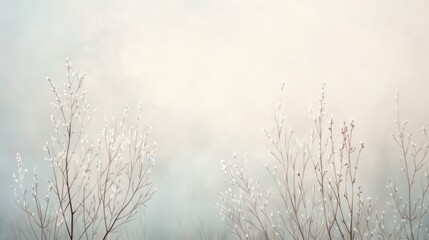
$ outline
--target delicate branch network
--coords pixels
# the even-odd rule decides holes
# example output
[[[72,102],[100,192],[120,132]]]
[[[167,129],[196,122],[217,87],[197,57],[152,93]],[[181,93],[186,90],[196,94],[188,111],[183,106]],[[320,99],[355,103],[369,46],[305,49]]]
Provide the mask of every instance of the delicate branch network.
[[[94,112],[90,113],[90,107],[86,99],[86,92],[82,90],[84,82],[85,73],[72,72],[72,64],[66,59],[67,77],[64,86],[60,91],[48,77],[55,99],[52,104],[58,112],[50,117],[54,127],[54,134],[49,142],[45,143],[44,150],[47,155],[46,159],[50,164],[52,174],[48,180],[48,187],[46,195],[40,196],[38,173],[34,168],[34,176],[30,198],[33,202],[28,199],[24,178],[27,171],[23,166],[21,157],[17,154],[18,173],[13,175],[17,186],[12,186],[17,200],[17,204],[26,214],[33,239],[106,239],[111,235],[115,234],[120,226],[131,221],[136,217],[136,213],[151,199],[156,191],[151,181],[151,171],[155,164],[156,144],[147,143],[152,128],[147,124],[141,125],[141,103],[138,107],[138,116],[135,122],[128,122],[128,106],[121,117],[106,121],[100,137],[96,142],[91,141],[86,133]]]

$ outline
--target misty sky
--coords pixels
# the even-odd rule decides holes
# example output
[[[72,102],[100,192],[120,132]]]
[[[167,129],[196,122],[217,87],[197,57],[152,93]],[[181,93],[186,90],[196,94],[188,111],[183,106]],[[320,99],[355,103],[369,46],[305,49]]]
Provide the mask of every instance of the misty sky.
[[[148,236],[154,239],[172,239],[181,234],[194,231],[197,225],[215,233],[223,230],[216,205],[218,194],[225,186],[219,160],[232,158],[234,151],[241,155],[247,153],[252,164],[262,165],[271,159],[266,153],[269,147],[261,126],[272,127],[272,115],[282,83],[286,82],[287,123],[297,130],[299,136],[307,136],[311,125],[308,109],[316,106],[322,84],[326,83],[328,110],[339,123],[354,117],[357,125],[357,139],[365,141],[367,147],[361,163],[367,181],[373,183],[369,192],[383,189],[389,175],[398,173],[394,162],[398,160],[390,134],[394,130],[395,106],[395,91],[399,89],[403,116],[410,119],[410,126],[420,132],[420,126],[429,121],[429,2],[424,0],[295,1],[283,0],[172,0],[140,1],[136,0],[54,1],[0,0],[0,161],[1,215],[13,215],[13,195],[10,189],[12,174],[16,169],[15,155],[19,151],[27,168],[48,166],[43,157],[42,146],[51,134],[50,116],[53,97],[45,77],[49,77],[61,85],[65,75],[64,58],[69,57],[75,69],[88,73],[85,84],[91,105],[97,108],[98,112],[91,127],[96,134],[102,129],[103,117],[119,114],[127,103],[132,109],[142,100],[145,118],[153,127],[152,139],[158,143],[157,165],[154,171],[154,181],[159,190],[146,211]],[[7,219],[2,219],[2,225],[7,227]]]

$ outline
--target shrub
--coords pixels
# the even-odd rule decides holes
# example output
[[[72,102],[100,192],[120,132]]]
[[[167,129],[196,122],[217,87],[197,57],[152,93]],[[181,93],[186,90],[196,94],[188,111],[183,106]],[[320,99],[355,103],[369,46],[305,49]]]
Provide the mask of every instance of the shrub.
[[[399,95],[398,92],[396,97],[397,115],[395,122],[397,130],[395,134],[392,134],[393,139],[400,149],[400,159],[402,175],[405,185],[401,185],[389,179],[387,187],[391,200],[387,202],[393,216],[393,221],[386,223],[384,213],[377,217],[377,223],[381,239],[429,239],[429,233],[428,217],[429,207],[429,167],[428,163],[429,141],[429,136],[424,126],[422,129],[422,139],[417,140],[417,144],[412,131],[408,130],[408,120],[402,121],[400,114],[400,108]]]
[[[352,120],[336,129],[333,119],[327,119],[325,97],[325,86],[323,86],[321,96],[319,100],[319,109],[316,114],[312,114],[313,126],[309,140],[298,141],[294,139],[294,130],[285,128],[285,106],[280,95],[278,103],[274,116],[275,130],[271,132],[264,130],[273,149],[270,153],[275,160],[275,164],[266,165],[267,173],[272,179],[276,189],[273,193],[269,190],[264,190],[257,181],[253,181],[247,174],[247,158],[243,163],[235,156],[233,161],[221,163],[229,186],[227,191],[220,194],[220,211],[222,218],[230,227],[233,234],[239,239],[359,239],[372,238],[377,234],[371,217],[374,211],[374,205],[371,198],[364,198],[361,185],[358,179],[358,169],[361,153],[364,148],[363,141],[356,145],[353,138],[356,123]]]
[[[122,116],[105,122],[100,138],[94,142],[89,139],[87,131],[92,118],[86,98],[86,93],[83,88],[85,73],[72,72],[72,64],[66,60],[67,76],[63,89],[57,88],[52,81],[48,79],[55,97],[54,106],[57,112],[50,117],[54,127],[54,134],[51,139],[44,147],[50,167],[50,175],[47,183],[48,189],[46,193],[41,193],[38,173],[35,167],[31,189],[27,190],[24,178],[26,174],[21,157],[17,154],[18,173],[13,175],[17,186],[12,186],[19,207],[26,215],[31,231],[31,239],[106,239],[115,234],[120,226],[131,221],[136,217],[136,213],[152,198],[156,190],[151,181],[151,172],[155,162],[156,144],[148,144],[148,137],[152,128],[148,125],[141,126],[141,103],[138,107],[138,118],[133,122],[128,121],[128,108],[125,109]]]

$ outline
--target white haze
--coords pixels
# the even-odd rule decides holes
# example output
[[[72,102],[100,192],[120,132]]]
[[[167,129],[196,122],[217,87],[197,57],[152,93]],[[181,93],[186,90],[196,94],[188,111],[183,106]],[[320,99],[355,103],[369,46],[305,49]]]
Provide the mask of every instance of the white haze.
[[[16,171],[15,154],[19,151],[27,168],[44,166],[42,146],[52,133],[49,119],[51,96],[46,75],[61,85],[65,75],[64,59],[69,56],[76,69],[87,72],[86,86],[90,102],[98,111],[92,126],[97,135],[104,117],[119,114],[125,105],[136,106],[139,101],[143,102],[145,119],[154,127],[152,138],[159,146],[154,182],[159,190],[146,211],[148,239],[174,239],[192,237],[202,225],[208,232],[219,233],[225,231],[216,206],[218,193],[225,186],[219,160],[232,158],[233,151],[241,155],[247,152],[251,163],[260,166],[271,159],[265,152],[270,148],[260,126],[272,127],[272,115],[282,83],[286,81],[286,100],[288,108],[288,122],[302,137],[307,136],[311,122],[308,116],[309,107],[316,106],[322,84],[327,83],[328,111],[334,114],[337,123],[354,118],[357,124],[357,138],[365,141],[367,147],[361,163],[371,194],[382,194],[388,175],[397,174],[397,153],[390,135],[394,128],[396,88],[400,91],[402,114],[408,117],[416,131],[429,120],[429,26],[429,1],[376,0],[348,1],[231,0],[81,1],[49,1],[2,0],[0,4],[0,144],[1,216],[14,215],[13,195],[10,190],[12,172]],[[6,229],[10,222],[4,216],[1,225]]]

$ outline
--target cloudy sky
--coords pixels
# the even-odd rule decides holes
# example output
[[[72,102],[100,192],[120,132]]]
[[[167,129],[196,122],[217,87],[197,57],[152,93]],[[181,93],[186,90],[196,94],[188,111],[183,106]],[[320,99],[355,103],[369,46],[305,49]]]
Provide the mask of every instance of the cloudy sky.
[[[398,160],[390,134],[394,130],[395,104],[395,90],[399,90],[403,115],[410,119],[410,126],[418,129],[429,120],[429,14],[429,2],[424,0],[297,1],[281,0],[159,0],[155,1],[137,0],[51,1],[1,0],[0,6],[0,161],[1,215],[13,214],[11,190],[12,172],[16,170],[15,155],[20,152],[28,168],[44,166],[42,146],[51,134],[50,116],[53,97],[46,79],[47,75],[60,85],[65,77],[64,58],[69,57],[75,69],[87,72],[86,86],[89,102],[99,110],[92,125],[96,132],[100,130],[103,117],[119,114],[125,105],[136,106],[141,99],[144,109],[144,117],[153,127],[152,139],[158,143],[158,163],[154,172],[154,181],[160,190],[146,211],[148,235],[155,239],[173,239],[180,234],[185,235],[202,226],[210,233],[224,231],[216,206],[218,194],[225,186],[219,160],[232,158],[232,152],[247,153],[251,162],[262,166],[269,158],[266,153],[269,148],[261,126],[272,127],[272,115],[282,83],[286,82],[286,97],[289,124],[305,137],[311,126],[308,109],[316,106],[322,84],[326,82],[328,110],[338,122],[354,118],[357,124],[358,137],[366,142],[367,147],[362,164],[363,171],[368,172],[366,181],[375,183],[370,192],[384,187],[388,176],[397,172],[392,163]],[[3,227],[9,223],[3,219]]]

